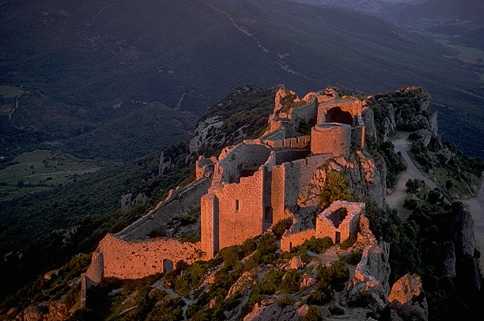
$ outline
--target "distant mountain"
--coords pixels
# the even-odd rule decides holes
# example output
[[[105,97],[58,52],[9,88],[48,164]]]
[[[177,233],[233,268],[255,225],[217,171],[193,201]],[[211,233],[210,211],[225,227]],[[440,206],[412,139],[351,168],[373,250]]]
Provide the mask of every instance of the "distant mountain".
[[[12,126],[44,134],[58,146],[70,150],[77,143],[75,150],[99,150],[110,144],[114,147],[101,155],[115,159],[134,158],[146,150],[134,143],[129,150],[110,138],[108,131],[101,129],[107,124],[117,124],[126,129],[136,125],[125,122],[149,118],[151,111],[143,106],[153,102],[173,108],[165,116],[183,120],[184,125],[235,87],[246,84],[268,87],[283,83],[300,91],[332,85],[367,91],[393,89],[404,84],[423,85],[431,91],[437,103],[455,106],[466,112],[484,101],[483,96],[468,92],[480,86],[475,71],[464,69],[459,62],[448,59],[446,50],[425,38],[405,32],[379,19],[341,8],[317,7],[277,0],[169,0],[114,1],[86,0],[76,4],[60,0],[7,0],[0,3],[0,83],[25,88],[30,93],[20,98],[18,107],[11,118]],[[478,132],[484,122],[484,115],[474,113],[465,124],[459,122],[460,117],[443,117],[444,134],[455,141],[456,132],[466,126]],[[158,148],[170,141],[166,136],[179,136],[174,124],[138,137],[155,137],[152,148]],[[480,140],[466,140],[466,150],[477,153],[484,148]],[[121,127],[110,127],[113,132]]]
[[[313,5],[345,8],[363,12],[371,14],[375,14],[380,15],[385,13],[387,9],[396,4],[411,4],[420,3],[426,0],[291,0],[294,2],[303,3]]]
[[[401,16],[402,20],[406,16],[412,18],[443,19],[458,19],[471,20],[482,23],[482,20],[484,16],[484,2],[481,0],[428,0],[424,2],[416,4],[404,5],[407,9],[402,11]]]

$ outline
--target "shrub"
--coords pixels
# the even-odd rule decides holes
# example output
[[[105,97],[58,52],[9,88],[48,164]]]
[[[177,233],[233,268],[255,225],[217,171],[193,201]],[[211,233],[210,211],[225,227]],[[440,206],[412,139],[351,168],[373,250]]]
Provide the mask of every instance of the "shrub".
[[[331,238],[327,237],[323,238],[318,238],[312,237],[312,238],[306,241],[300,246],[297,249],[297,253],[300,255],[306,255],[308,251],[310,251],[314,253],[321,254],[323,253],[332,246],[333,246],[333,242]]]
[[[351,248],[356,241],[357,240],[357,236],[355,235],[351,235],[349,238],[340,244],[340,248],[344,250]]]
[[[290,218],[289,218],[281,221],[274,225],[274,226],[272,229],[272,231],[277,239],[281,239],[285,231],[290,228],[293,223],[292,219]]]
[[[303,316],[303,321],[322,321],[323,319],[321,315],[319,310],[315,307],[314,306],[310,306],[308,311],[304,317]]]
[[[222,249],[220,252],[221,256],[223,257],[224,267],[228,269],[240,265],[240,261],[242,252],[241,248],[238,246],[232,246]]]
[[[344,258],[345,262],[351,265],[357,265],[361,260],[362,256],[362,252],[360,251],[352,251],[350,255],[349,255]]]
[[[298,291],[299,289],[300,282],[301,278],[301,274],[299,272],[291,270],[285,273],[280,284],[280,288],[282,292],[287,293],[293,293]]]
[[[345,174],[334,170],[330,170],[332,171],[328,171],[325,185],[319,195],[320,201],[320,205],[322,208],[326,208],[330,206],[334,201],[341,200],[351,201],[354,200],[349,184],[349,181]]]

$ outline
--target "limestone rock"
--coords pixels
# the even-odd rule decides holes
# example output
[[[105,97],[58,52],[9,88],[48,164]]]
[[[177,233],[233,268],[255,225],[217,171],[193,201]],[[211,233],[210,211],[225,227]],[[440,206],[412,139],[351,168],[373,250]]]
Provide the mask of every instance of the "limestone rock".
[[[231,298],[240,293],[247,291],[254,282],[255,280],[255,272],[253,271],[245,271],[239,278],[230,288],[226,297],[226,300]]]
[[[300,283],[300,287],[301,289],[308,288],[316,284],[317,282],[317,280],[315,278],[308,274],[304,274]]]
[[[17,318],[20,321],[63,321],[67,320],[70,316],[70,312],[66,304],[56,301],[46,302],[36,305],[32,305],[26,308]]]
[[[348,288],[347,297],[349,302],[356,304],[367,304],[375,310],[382,310],[386,305],[386,299],[389,289],[390,264],[389,263],[390,244],[384,242],[379,245],[372,245],[365,248],[360,262],[356,267],[354,275]]]
[[[300,256],[296,256],[292,257],[289,263],[289,268],[293,270],[297,270],[303,268],[304,266],[304,264]]]
[[[171,158],[166,156],[164,151],[162,151],[159,159],[158,173],[160,176],[165,174],[170,170],[174,168],[174,164]]]
[[[413,274],[406,274],[394,283],[387,301],[392,302],[398,302],[401,304],[406,304],[410,302],[415,298],[420,296],[423,292],[423,288],[422,283],[420,276]]]
[[[388,299],[391,303],[390,305],[392,320],[415,320],[424,321],[428,320],[428,304],[423,292],[423,288],[421,278],[415,274],[407,274],[400,278],[392,287],[392,289]]]
[[[215,131],[219,128],[223,127],[224,123],[222,118],[218,116],[214,116],[201,121],[199,123],[189,144],[189,149],[190,153],[199,154],[203,146],[206,145],[209,139],[211,132],[215,130]]]
[[[251,312],[248,313],[243,319],[243,321],[299,321],[300,317],[296,308],[292,305],[282,306],[276,302],[272,300],[263,300],[259,303],[255,304]]]

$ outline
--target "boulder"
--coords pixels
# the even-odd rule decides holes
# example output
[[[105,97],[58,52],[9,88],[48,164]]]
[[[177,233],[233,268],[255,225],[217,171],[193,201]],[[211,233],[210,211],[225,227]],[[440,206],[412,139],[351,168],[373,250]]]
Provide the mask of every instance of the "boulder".
[[[424,294],[421,278],[415,274],[406,274],[394,283],[388,299],[390,303],[391,319],[394,320],[401,320],[424,321],[428,320],[428,304]]]
[[[283,306],[274,301],[275,300],[268,299],[255,304],[251,312],[248,313],[243,319],[243,321],[299,321],[301,317],[299,316],[298,311],[294,305],[289,305]]]
[[[254,271],[245,271],[239,278],[231,287],[228,292],[226,299],[227,300],[235,296],[235,295],[243,293],[250,289],[250,286],[254,284],[255,278],[256,276]]]
[[[301,280],[300,285],[300,289],[303,289],[308,288],[316,284],[317,282],[317,280],[315,278],[308,274],[304,274]]]
[[[407,274],[402,277],[393,284],[388,300],[391,303],[395,302],[399,302],[401,304],[406,304],[412,301],[413,299],[418,297],[423,294],[423,288],[421,278],[416,274]]]
[[[304,264],[300,256],[296,256],[292,257],[289,263],[289,268],[293,270],[297,270],[303,268],[304,266]]]
[[[361,260],[357,266],[353,277],[348,287],[347,295],[347,299],[350,304],[368,306],[373,310],[380,311],[384,309],[387,302],[386,298],[389,291],[389,278],[391,269],[389,264],[390,244],[383,242],[379,245],[371,245],[364,249]]]

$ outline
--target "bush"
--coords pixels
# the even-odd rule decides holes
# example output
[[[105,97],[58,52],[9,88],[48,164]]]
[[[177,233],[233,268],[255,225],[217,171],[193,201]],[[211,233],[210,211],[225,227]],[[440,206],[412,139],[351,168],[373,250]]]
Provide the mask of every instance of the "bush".
[[[287,293],[294,293],[298,291],[300,285],[301,275],[299,272],[291,270],[285,273],[280,284],[280,288],[282,292]]]
[[[306,315],[303,317],[303,321],[322,321],[323,319],[321,315],[319,310],[315,307],[314,306],[310,306],[308,311]]]
[[[334,170],[330,170],[332,171],[328,171],[325,185],[319,196],[320,200],[320,205],[322,208],[326,208],[330,206],[334,201],[341,200],[351,201],[354,200],[349,184],[349,181],[345,174]]]
[[[362,252],[360,251],[352,251],[352,253],[344,258],[345,262],[351,265],[357,265],[361,260],[362,256]]]
[[[333,242],[331,238],[327,237],[323,238],[318,238],[312,237],[312,238],[306,241],[300,246],[296,248],[297,253],[300,255],[306,255],[308,251],[310,251],[314,253],[321,254],[323,253],[332,246],[333,246]]]
[[[357,236],[355,235],[351,235],[349,238],[340,244],[340,248],[344,250],[351,248],[356,241],[357,240]]]
[[[273,226],[272,231],[277,239],[281,239],[285,231],[290,228],[293,223],[293,220],[290,218],[286,219],[285,219],[279,222]]]
[[[220,252],[221,256],[223,257],[224,267],[225,268],[229,269],[240,265],[240,261],[242,252],[241,248],[238,246],[233,246],[222,249]]]

